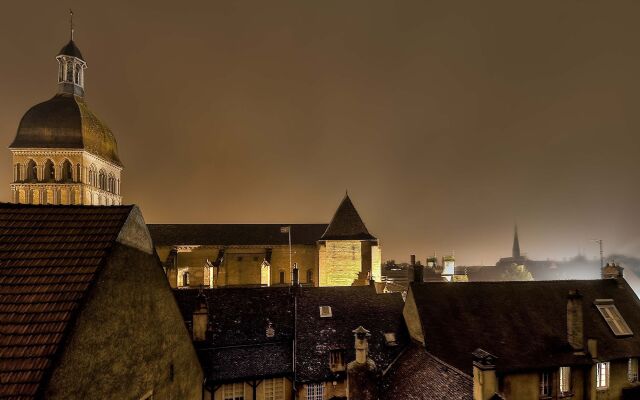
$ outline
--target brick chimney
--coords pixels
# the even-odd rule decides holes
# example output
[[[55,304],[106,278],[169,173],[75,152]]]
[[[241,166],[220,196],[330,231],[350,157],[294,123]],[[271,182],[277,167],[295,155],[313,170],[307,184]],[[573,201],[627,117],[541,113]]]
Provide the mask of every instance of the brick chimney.
[[[582,296],[578,290],[570,290],[567,299],[567,341],[575,351],[580,351],[584,350],[584,331],[583,308]]]
[[[192,333],[194,341],[205,341],[208,327],[208,305],[206,296],[201,292],[197,297],[197,302],[194,310],[192,314]]]
[[[368,330],[360,326],[353,331],[355,338],[355,347],[356,359],[348,364],[347,369],[347,392],[349,400],[378,400],[378,376],[375,363],[368,356],[368,338],[371,336]]]
[[[473,400],[490,400],[498,391],[498,387],[495,363],[496,357],[484,350],[478,348],[472,353],[473,359]]]
[[[624,268],[618,265],[613,262],[606,264],[601,270],[601,275],[602,279],[616,279],[623,278],[623,272]]]

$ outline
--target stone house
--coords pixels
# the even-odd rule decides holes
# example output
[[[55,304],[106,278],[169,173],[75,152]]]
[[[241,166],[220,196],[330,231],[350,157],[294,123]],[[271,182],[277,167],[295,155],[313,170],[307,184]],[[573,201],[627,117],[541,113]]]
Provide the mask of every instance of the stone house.
[[[473,398],[479,400],[498,398],[523,400],[536,399],[640,399],[640,384],[638,378],[638,359],[640,355],[640,301],[623,277],[621,268],[609,264],[602,273],[608,279],[572,281],[439,283],[411,283],[403,314],[412,339],[426,349],[429,353],[473,379]]]
[[[381,273],[381,252],[378,239],[370,234],[349,196],[345,196],[329,224],[150,224],[149,229],[158,253],[165,266],[166,274],[173,288],[240,286],[264,286],[291,285],[291,270],[293,263],[298,266],[300,273],[299,283],[308,286],[350,286],[356,284],[367,285],[370,277],[379,282]]]
[[[89,206],[47,206],[0,204],[0,343],[0,398],[16,400],[39,399],[201,399],[203,375],[195,351],[159,262],[140,211],[134,206],[93,207]]]

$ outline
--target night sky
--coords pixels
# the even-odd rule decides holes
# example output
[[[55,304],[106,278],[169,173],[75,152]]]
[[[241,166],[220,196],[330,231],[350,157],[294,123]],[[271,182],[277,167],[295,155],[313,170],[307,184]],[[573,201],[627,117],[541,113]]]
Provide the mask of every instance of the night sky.
[[[518,222],[522,251],[538,259],[571,257],[582,250],[589,258],[598,254],[593,238],[603,238],[606,251],[640,256],[639,182],[640,122],[640,2],[634,1],[400,1],[120,1],[77,1],[6,2],[0,14],[1,83],[0,102],[0,143],[11,144],[20,119],[30,106],[50,98],[56,92],[57,52],[68,40],[68,7],[75,9],[75,39],[87,61],[86,88],[88,104],[115,132],[124,169],[122,188],[125,202],[139,204],[148,223],[195,223],[328,222],[347,189],[370,231],[381,239],[384,259],[406,260],[411,252],[423,258],[435,250],[440,254],[454,250],[460,264],[494,264],[499,256],[510,255],[514,222]],[[0,175],[0,201],[9,201],[10,153],[6,149]]]

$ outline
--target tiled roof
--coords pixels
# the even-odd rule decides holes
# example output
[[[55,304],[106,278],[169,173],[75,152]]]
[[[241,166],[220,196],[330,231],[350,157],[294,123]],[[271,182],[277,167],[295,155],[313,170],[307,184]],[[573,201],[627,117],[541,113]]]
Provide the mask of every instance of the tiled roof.
[[[322,236],[322,240],[377,240],[374,236],[369,233],[365,225],[354,206],[348,195],[346,195],[339,206],[326,230]]]
[[[199,356],[208,379],[213,382],[292,374],[291,362],[276,365],[274,360],[292,360],[294,317],[294,300],[292,287],[271,287],[267,288],[235,288],[203,289],[202,293],[206,296],[211,324],[209,337],[205,343],[196,343]],[[353,330],[361,325],[372,333],[369,343],[370,355],[381,370],[389,365],[409,341],[402,315],[403,303],[401,294],[377,294],[373,286],[354,287],[302,287],[298,289],[296,330],[297,378],[302,382],[325,381],[333,376],[329,368],[329,352],[333,349],[345,349],[345,362],[355,360]],[[175,289],[174,294],[187,325],[191,325],[192,315],[200,290],[194,289]],[[319,306],[331,305],[333,317],[329,318],[320,318]],[[397,346],[387,346],[384,337],[385,332],[396,333]],[[267,338],[266,331],[270,323],[275,335]]]
[[[374,286],[354,286],[352,287],[327,287],[301,288],[298,300],[297,341],[297,379],[302,382],[318,382],[332,379],[333,375],[329,367],[330,350],[345,350],[345,363],[355,360],[354,339],[353,329],[361,326],[370,331],[369,346],[369,355],[379,369],[385,369],[409,342],[402,314],[404,304],[400,293],[377,294]],[[398,346],[387,346],[383,333],[395,333]],[[331,306],[332,316],[328,318],[320,318],[320,306]]]
[[[47,378],[55,358],[59,354],[71,323],[110,250],[132,207],[35,206],[7,204],[0,204],[0,398],[13,400],[34,398]]]
[[[412,400],[473,400],[473,382],[472,377],[449,365],[429,353],[420,345],[412,344],[395,362],[383,379],[382,399],[393,400],[397,399]]]
[[[582,295],[584,319],[584,337],[596,339],[598,343],[598,359],[609,360],[640,356],[640,302],[633,291],[624,280],[599,280],[511,282],[476,282],[411,284],[411,291],[414,295],[422,325],[425,330],[425,346],[428,351],[448,363],[469,374],[472,369],[472,352],[479,347],[497,356],[496,369],[505,371],[555,367],[591,363],[583,356],[573,356],[574,352],[568,343],[566,313],[568,292],[577,289]],[[611,299],[635,335],[629,337],[617,338],[594,305],[595,299]]]
[[[221,246],[236,245],[288,245],[289,235],[280,231],[283,226],[291,226],[291,239],[293,245],[308,245],[315,244],[320,238],[328,226],[325,224],[149,224],[148,228],[152,237],[154,244],[158,246],[169,245],[217,245]]]

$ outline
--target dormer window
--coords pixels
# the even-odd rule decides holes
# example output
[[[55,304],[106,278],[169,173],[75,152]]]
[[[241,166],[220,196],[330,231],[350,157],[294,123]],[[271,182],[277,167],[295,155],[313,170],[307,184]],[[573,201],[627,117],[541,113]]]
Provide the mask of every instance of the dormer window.
[[[633,333],[619,312],[612,299],[596,299],[595,304],[601,314],[616,337],[633,335]]]
[[[388,332],[384,333],[385,342],[387,346],[397,346],[397,342],[395,333],[393,332]]]
[[[332,350],[330,353],[330,368],[332,372],[338,372],[343,371],[345,370],[344,357],[344,350]]]
[[[331,306],[321,306],[319,307],[320,311],[320,317],[323,318],[328,318],[332,317],[332,311]]]

